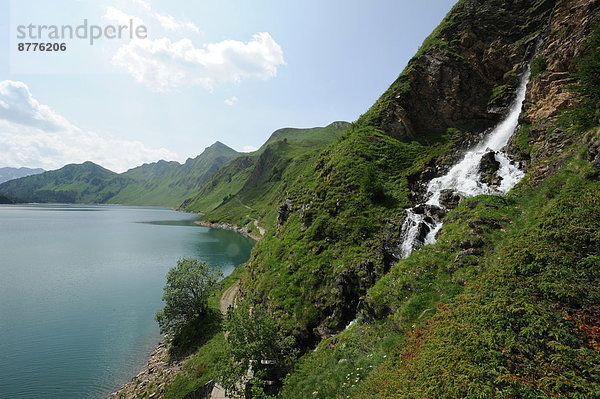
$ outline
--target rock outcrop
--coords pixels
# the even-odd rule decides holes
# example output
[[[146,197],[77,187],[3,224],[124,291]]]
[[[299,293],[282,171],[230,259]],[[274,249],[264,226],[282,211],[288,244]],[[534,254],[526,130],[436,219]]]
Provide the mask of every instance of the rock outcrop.
[[[409,63],[405,70],[373,107],[359,119],[359,123],[377,126],[392,137],[403,139],[414,137],[429,131],[444,131],[451,127],[464,128],[474,132],[480,132],[494,125],[503,113],[503,109],[510,101],[518,84],[518,77],[535,48],[537,35],[545,27],[556,0],[520,0],[516,1],[482,0],[462,0],[454,7],[445,20],[425,41],[418,53]]]
[[[570,154],[565,151],[572,143],[572,138],[555,123],[555,118],[565,111],[574,107],[577,102],[575,94],[569,88],[574,82],[570,76],[576,71],[576,59],[586,55],[586,43],[594,21],[600,13],[600,0],[559,0],[553,10],[548,28],[543,32],[541,43],[532,62],[532,72],[521,117],[521,148],[514,142],[510,149],[512,153],[525,162],[527,169],[537,182],[558,170]]]

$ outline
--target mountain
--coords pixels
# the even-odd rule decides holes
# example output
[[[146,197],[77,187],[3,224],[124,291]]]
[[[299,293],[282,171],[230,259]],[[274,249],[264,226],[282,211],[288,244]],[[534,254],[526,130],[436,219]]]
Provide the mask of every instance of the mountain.
[[[265,145],[260,154],[239,157],[204,183],[200,194],[183,204],[186,209],[207,210],[206,221],[249,228],[254,218],[267,231],[254,247],[250,260],[236,271],[241,299],[263,304],[289,337],[293,336],[301,355],[283,382],[278,398],[322,398],[595,397],[600,390],[600,234],[600,29],[600,0],[460,0],[428,38],[388,90],[359,119],[323,149],[300,162],[288,163],[285,150],[292,145],[279,140]],[[218,360],[212,351],[223,341],[222,334],[210,339],[187,366],[202,364],[205,372],[184,371],[170,389],[182,398],[197,381],[207,381]],[[504,128],[508,144],[488,151],[490,137]],[[460,170],[465,157],[480,152],[475,162]],[[505,193],[501,187],[509,177],[517,184]],[[432,189],[450,183],[446,192]]]
[[[261,225],[274,223],[277,217],[276,207],[283,191],[298,178],[298,174],[314,161],[319,152],[343,133],[351,125],[346,122],[335,122],[325,127],[306,129],[285,128],[275,131],[265,143],[255,152],[240,156],[211,176],[199,189],[197,193],[182,204],[182,210],[205,213],[205,220],[231,224],[251,231],[256,228],[254,221]]]
[[[28,202],[84,203],[105,203],[128,184],[134,182],[134,180],[122,177],[117,174],[91,162],[86,162],[82,164],[71,164],[57,170],[9,181],[0,185],[0,192],[5,196],[22,199]]]
[[[18,200],[4,196],[0,195],[0,204],[14,204],[19,202]]]
[[[182,166],[176,162],[170,162],[160,161],[156,163],[143,165],[125,172],[121,176],[135,180],[137,184],[130,184],[109,200],[113,203],[143,205],[155,205],[178,206],[187,198],[196,192],[201,185],[215,172],[240,154],[222,143],[218,142],[205,149],[198,157],[188,159]]]
[[[176,206],[189,196],[214,172],[239,154],[234,150],[217,141],[200,155],[193,159],[189,159],[182,165],[177,162],[160,161],[135,168],[121,174],[117,174],[90,162],[68,165],[58,170],[10,181],[0,185],[0,193],[8,197],[19,198],[29,202],[96,203],[106,203],[136,205]]]
[[[16,179],[32,175],[39,174],[44,172],[44,170],[39,168],[34,169],[22,167],[20,168],[4,167],[0,169],[0,184],[10,180]]]

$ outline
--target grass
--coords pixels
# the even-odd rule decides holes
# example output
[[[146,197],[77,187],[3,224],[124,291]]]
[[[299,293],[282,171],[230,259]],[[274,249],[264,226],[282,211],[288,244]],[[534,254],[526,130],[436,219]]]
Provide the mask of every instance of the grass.
[[[248,267],[242,278],[244,288],[266,303],[282,325],[300,341],[308,345],[315,339],[319,320],[325,319],[324,327],[338,329],[354,317],[358,299],[390,266],[390,258],[380,249],[387,233],[391,240],[398,240],[404,216],[404,208],[410,205],[408,177],[432,163],[445,161],[445,156],[460,142],[460,132],[454,130],[442,135],[425,137],[421,142],[402,142],[385,135],[375,129],[354,127],[324,151],[316,161],[316,166],[299,175],[296,180],[279,198],[287,198],[289,204],[285,219],[280,225],[270,229],[266,237],[257,243]],[[335,313],[327,309],[339,309]]]
[[[598,302],[600,274],[600,186],[582,152],[578,152],[561,172],[537,186],[525,184],[509,196],[480,196],[464,201],[448,215],[437,243],[421,249],[396,265],[368,291],[362,300],[362,319],[335,337],[323,340],[315,351],[305,355],[285,382],[281,397],[367,398],[434,397],[594,397],[600,378],[598,340],[595,307]],[[473,244],[481,250],[480,255],[455,260],[458,253]]]
[[[276,208],[283,192],[315,159],[321,150],[336,139],[349,125],[344,122],[336,122],[324,128],[298,129],[288,128],[277,130],[258,151],[238,158],[220,170],[200,188],[199,192],[184,204],[184,210],[205,213],[204,220],[229,223],[241,227],[246,226],[250,229],[254,229],[253,222],[258,220],[262,226],[271,226],[275,224],[277,216]]]
[[[530,77],[533,78],[537,77],[540,73],[546,70],[547,66],[547,61],[545,57],[546,56],[540,55],[534,59],[531,65],[531,73]]]
[[[528,159],[533,147],[531,143],[531,138],[529,132],[531,125],[529,124],[521,124],[518,129],[516,135],[512,138],[512,142],[513,146],[517,149],[521,157]]]
[[[509,88],[509,86],[505,84],[504,85],[500,85],[495,87],[492,89],[492,93],[488,102],[488,104],[492,104],[501,99],[505,97]]]
[[[593,316],[598,299],[600,275],[600,211],[599,183],[583,178],[588,165],[581,161],[574,161],[565,170],[534,189],[525,189],[514,196],[512,208],[523,210],[520,222],[509,228],[504,239],[496,240],[494,251],[481,260],[481,276],[467,284],[465,290],[448,305],[442,306],[430,321],[417,326],[406,344],[397,348],[392,357],[375,370],[356,397],[379,397],[513,397],[593,397],[600,387],[599,352],[593,345],[597,336],[589,336],[589,323],[599,323]],[[384,384],[393,375],[392,383]]]

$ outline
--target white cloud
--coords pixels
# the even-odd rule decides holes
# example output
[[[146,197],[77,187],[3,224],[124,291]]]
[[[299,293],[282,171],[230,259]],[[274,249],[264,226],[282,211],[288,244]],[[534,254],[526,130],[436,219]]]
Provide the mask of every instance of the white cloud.
[[[150,10],[151,8],[150,4],[146,1],[142,0],[132,0],[132,2],[141,6],[147,10]]]
[[[225,104],[229,106],[232,106],[238,102],[240,100],[235,96],[232,97],[224,100]]]
[[[133,26],[134,30],[137,26],[145,25],[142,19],[136,16],[131,16],[116,8],[111,6],[107,6],[105,14],[103,18],[107,20],[116,22],[121,25],[129,26],[131,20],[133,22]]]
[[[120,172],[137,165],[162,159],[175,159],[177,155],[163,148],[158,149],[150,148],[137,141],[124,140],[81,129],[73,125],[65,118],[57,114],[49,107],[38,102],[31,94],[28,87],[23,82],[0,81],[0,158],[3,164],[9,166],[33,166],[48,169],[56,169],[68,163],[79,163],[89,160],[115,171]]]
[[[266,80],[276,76],[278,66],[285,64],[281,48],[266,31],[254,35],[248,43],[234,40],[226,40],[215,43],[209,43],[198,49],[188,38],[173,42],[167,38],[153,40],[147,39],[141,40],[135,39],[119,48],[112,61],[114,65],[125,69],[139,82],[145,84],[155,91],[163,91],[184,86],[199,85],[210,91],[218,84],[228,82],[238,83],[245,78],[257,78]]]
[[[258,150],[258,148],[254,146],[253,146],[248,145],[243,147],[242,152],[253,152]]]
[[[22,82],[6,80],[0,82],[0,118],[9,122],[50,131],[56,131],[62,128],[69,128],[70,124],[63,118],[52,111],[48,106],[40,104],[31,94],[28,87]]]
[[[189,21],[178,20],[174,17],[172,15],[155,13],[154,16],[159,22],[163,28],[172,31],[181,32],[187,30],[189,30],[196,33],[200,32],[199,28],[193,23]]]
[[[157,12],[152,12],[152,8],[150,4],[146,1],[142,0],[132,0],[133,3],[138,5],[144,8],[153,18],[157,20],[164,29],[171,31],[178,32],[182,32],[187,30],[191,31],[195,33],[200,33],[200,29],[192,22],[188,20],[182,20],[178,19],[171,15]]]

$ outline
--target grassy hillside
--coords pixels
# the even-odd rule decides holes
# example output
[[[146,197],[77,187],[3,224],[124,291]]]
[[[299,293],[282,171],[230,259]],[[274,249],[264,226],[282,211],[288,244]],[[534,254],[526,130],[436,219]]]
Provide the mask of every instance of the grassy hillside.
[[[286,128],[275,131],[264,145],[256,152],[238,157],[228,165],[218,171],[203,185],[195,196],[187,200],[181,207],[186,210],[205,213],[204,220],[224,222],[239,226],[246,226],[250,230],[254,229],[252,222],[257,219],[263,225],[273,225],[277,216],[276,207],[281,195],[292,182],[310,165],[321,150],[334,140],[350,125],[344,122],[335,122],[324,128],[300,129]]]
[[[330,398],[351,396],[356,398],[501,397],[593,397],[600,387],[598,297],[600,290],[600,220],[599,171],[586,160],[586,148],[584,144],[572,149],[571,161],[561,172],[538,186],[523,185],[508,196],[479,196],[464,202],[447,216],[437,243],[419,250],[397,264],[367,292],[361,303],[359,319],[352,327],[320,343],[318,349],[303,358],[286,381],[281,398]],[[479,250],[472,255],[459,257],[465,248],[475,246]]]
[[[138,183],[128,185],[109,201],[113,203],[143,205],[159,205],[176,207],[191,195],[217,170],[239,155],[236,151],[217,141],[196,158],[189,159],[182,165],[176,162],[170,162],[160,161],[156,163],[146,164],[127,171],[121,175],[134,180]]]
[[[91,162],[68,165],[58,170],[10,181],[0,185],[0,193],[8,197],[19,198],[29,202],[94,203],[105,203],[135,205],[177,206],[200,186],[211,174],[237,156],[237,152],[221,143],[217,142],[208,148],[200,155],[182,165],[177,162],[160,161],[152,164],[145,164],[121,174],[117,174]]]
[[[83,203],[102,203],[106,202],[126,186],[135,181],[119,175],[91,162],[86,162],[82,164],[71,164],[57,170],[9,181],[0,185],[0,193],[9,197],[20,198],[29,202]]]
[[[286,146],[268,148],[250,164],[236,166],[245,179],[236,180],[236,193],[208,214],[214,222],[263,215],[267,231],[239,273],[245,299],[265,305],[305,353],[285,380],[280,398],[548,398],[553,397],[594,398],[600,391],[600,133],[597,102],[598,26],[590,22],[597,17],[600,3],[581,0],[549,1],[544,0],[488,1],[462,0],[423,45],[402,75],[362,118],[274,191],[269,189],[274,171]],[[460,150],[479,141],[479,131],[496,121],[511,99],[511,87],[531,55],[548,57],[547,65],[530,80],[523,114],[511,147],[526,163],[526,177],[508,195],[487,195],[466,199],[446,216],[436,244],[423,248],[400,260],[401,228],[406,208],[418,200],[422,185],[460,159]],[[432,129],[425,128],[430,117],[440,117]],[[222,174],[217,185],[236,175]]]
[[[423,182],[441,173],[460,158],[460,151],[480,139],[480,132],[501,116],[487,111],[491,87],[510,79],[511,74],[523,69],[535,46],[529,37],[545,28],[552,6],[549,1],[521,1],[516,3],[497,1],[480,2],[465,0],[456,5],[389,89],[349,130],[320,154],[316,161],[296,173],[296,179],[275,192],[268,202],[277,206],[278,214],[266,218],[268,229],[266,237],[258,243],[242,278],[244,290],[266,304],[283,325],[306,347],[340,330],[355,317],[359,303],[367,290],[400,260],[401,231],[406,209],[418,198]],[[235,212],[243,213],[238,204],[233,202],[208,214],[210,218],[219,221]],[[252,196],[265,202],[266,194],[259,189]],[[239,200],[252,209],[258,207],[243,201],[244,189]],[[512,96],[505,96],[505,108]],[[432,115],[440,120],[431,122]],[[268,178],[260,186],[267,186]]]

